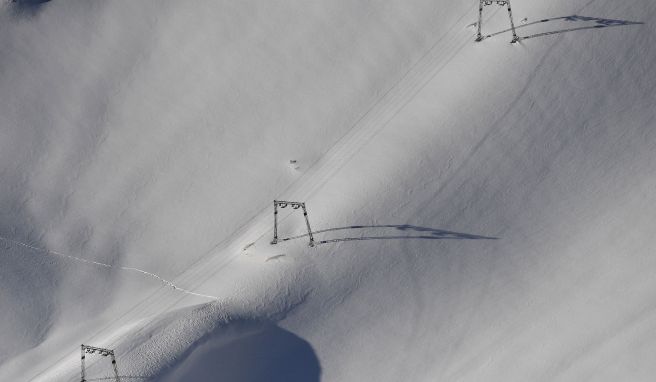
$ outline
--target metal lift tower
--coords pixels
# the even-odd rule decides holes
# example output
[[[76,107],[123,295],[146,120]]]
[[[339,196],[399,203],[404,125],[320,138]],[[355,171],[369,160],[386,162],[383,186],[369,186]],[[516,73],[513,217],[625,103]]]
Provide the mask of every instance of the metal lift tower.
[[[314,246],[314,241],[310,225],[306,208],[305,203],[301,202],[296,202],[282,201],[274,200],[274,235],[271,244],[277,244],[278,240],[277,225],[278,207],[282,208],[286,208],[288,206],[292,207],[293,209],[297,209],[301,208],[303,212],[308,232],[309,240],[309,246],[312,247]]]
[[[508,5],[507,6],[513,38],[511,43],[517,43],[520,39],[516,33],[513,19],[511,7],[510,0],[479,0],[479,19],[477,25],[478,29],[476,41],[483,41],[482,31],[482,27],[483,7],[491,5],[495,3],[500,6]]]
[[[86,354],[92,354],[97,353],[104,357],[111,356],[111,361],[115,377],[115,382],[121,382],[119,375],[116,361],[115,356],[113,350],[91,346],[81,344],[81,382],[87,382],[86,376],[85,363]]]

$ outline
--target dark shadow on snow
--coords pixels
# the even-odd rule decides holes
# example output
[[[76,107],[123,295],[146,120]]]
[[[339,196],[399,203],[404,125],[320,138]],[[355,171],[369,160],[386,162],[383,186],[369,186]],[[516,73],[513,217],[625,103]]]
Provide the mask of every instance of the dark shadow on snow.
[[[520,36],[520,41],[523,40],[551,35],[583,30],[635,25],[641,25],[645,23],[641,22],[637,22],[631,21],[600,18],[575,15],[558,17],[539,20],[534,22],[516,26],[515,30],[531,26],[559,20],[571,22],[594,22],[594,25],[578,26],[579,27],[561,29],[533,34],[525,36]],[[484,36],[484,39],[492,37],[504,33],[511,32],[510,28]]]
[[[157,377],[153,380],[166,382],[175,381],[222,382],[319,382],[321,371],[319,361],[311,345],[305,340],[273,323],[243,323],[231,326],[237,333],[227,331],[223,328],[210,335],[205,342],[197,346],[167,375]],[[232,335],[232,339],[226,339]]]
[[[50,2],[52,0],[12,0],[12,4],[13,2],[16,6],[23,7],[36,7],[44,3]]]
[[[14,10],[14,12],[19,15],[33,16],[37,13],[42,5],[51,1],[52,0],[11,0]]]
[[[313,235],[329,232],[347,230],[382,229],[392,228],[398,231],[402,231],[405,235],[398,235],[364,236],[338,238],[322,240],[315,239],[317,244],[321,244],[346,241],[381,240],[408,239],[418,239],[441,240],[451,239],[458,240],[495,240],[499,238],[478,235],[417,226],[404,224],[406,225],[357,225],[342,227],[313,231]],[[306,237],[308,233],[283,239],[279,241],[291,240]]]

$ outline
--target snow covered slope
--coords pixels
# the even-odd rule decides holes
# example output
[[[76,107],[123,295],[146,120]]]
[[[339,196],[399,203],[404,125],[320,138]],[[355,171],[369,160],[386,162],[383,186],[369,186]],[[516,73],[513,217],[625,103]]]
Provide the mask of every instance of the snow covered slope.
[[[652,1],[514,2],[522,42],[511,46],[503,8],[486,7],[485,41],[473,43],[477,2],[414,1],[236,2],[94,2],[72,1],[25,5],[5,3],[0,10],[0,225],[2,266],[0,272],[0,379],[46,381],[79,379],[79,343],[115,348],[121,374],[165,381],[217,378],[228,380],[380,381],[485,380],[648,380],[655,372],[656,287],[653,231],[656,148],[656,39],[650,22],[656,11]],[[273,198],[306,201],[317,245],[309,249],[306,236],[270,246]],[[286,209],[280,217],[280,236],[303,235],[303,217]],[[90,363],[89,377],[107,376],[111,369],[101,360]]]

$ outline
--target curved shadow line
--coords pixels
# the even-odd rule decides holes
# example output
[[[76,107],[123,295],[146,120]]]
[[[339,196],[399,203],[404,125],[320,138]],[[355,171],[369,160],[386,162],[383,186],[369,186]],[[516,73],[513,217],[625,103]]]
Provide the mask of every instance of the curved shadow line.
[[[400,236],[402,235],[357,237],[342,238],[317,241],[318,244],[341,241],[367,240],[396,239],[433,239],[431,240],[446,239],[475,240],[496,240],[499,238],[471,234],[410,225],[358,225],[325,229],[311,232],[314,234],[335,231],[356,229],[379,228],[394,228],[401,231],[407,232],[411,231],[422,232],[429,232],[431,235]],[[309,236],[309,234],[302,234],[296,236],[280,239],[278,241],[285,241],[297,239]]]
[[[580,21],[596,21],[599,25],[590,26],[567,29],[560,30],[541,33],[536,34],[525,37],[520,37],[520,40],[525,39],[539,37],[547,35],[562,33],[579,30],[612,27],[636,25],[641,25],[645,22],[639,22],[620,20],[607,19],[590,17],[584,16],[572,15],[570,16],[566,16],[543,19],[514,27],[516,30],[529,26],[557,20]],[[496,36],[503,33],[509,32],[513,29],[509,28],[501,31],[486,35],[484,39]]]
[[[575,31],[590,29],[597,29],[615,27],[623,26],[627,26],[639,24],[644,24],[642,23],[634,23],[630,24],[606,25],[596,25],[592,26],[584,27],[573,28],[555,31],[547,32],[540,33],[528,36],[520,37],[520,41],[522,40],[539,37],[550,35],[570,32]]]
[[[442,237],[434,236],[371,236],[367,237],[354,237],[333,239],[317,241],[316,244],[324,244],[336,242],[353,241],[378,240],[384,240],[407,239],[418,239],[441,240],[498,240],[498,238],[492,237],[468,237],[446,236]]]

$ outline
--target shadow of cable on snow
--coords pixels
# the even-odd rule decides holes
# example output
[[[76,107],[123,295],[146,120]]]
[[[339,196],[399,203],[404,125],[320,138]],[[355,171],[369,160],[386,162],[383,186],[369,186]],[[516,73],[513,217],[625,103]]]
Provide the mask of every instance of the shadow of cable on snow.
[[[251,327],[252,331],[246,331],[226,341],[225,329],[220,329],[210,335],[206,341],[193,349],[177,367],[165,376],[157,376],[153,380],[165,382],[184,381],[223,382],[319,382],[321,373],[320,363],[311,345],[305,340],[273,323],[236,324],[236,327]]]
[[[404,234],[391,234],[376,236],[367,236],[347,237],[319,240],[315,238],[315,244],[322,244],[349,241],[382,240],[420,239],[429,240],[496,240],[499,238],[478,235],[417,226],[404,224],[406,225],[357,225],[342,227],[313,231],[313,235],[330,232],[348,230],[375,230],[394,229],[396,233],[401,230]],[[292,240],[307,237],[308,233],[283,239],[279,241]]]
[[[594,23],[593,25],[580,26],[536,33],[525,36],[520,36],[520,41],[523,40],[551,35],[564,33],[583,30],[635,25],[641,25],[645,22],[639,22],[592,17],[576,15],[572,15],[568,16],[558,17],[544,19],[516,26],[516,30],[532,26],[541,25],[549,22],[560,21],[565,21],[569,23],[579,23],[583,22]],[[512,31],[510,28],[484,36],[484,39]]]

